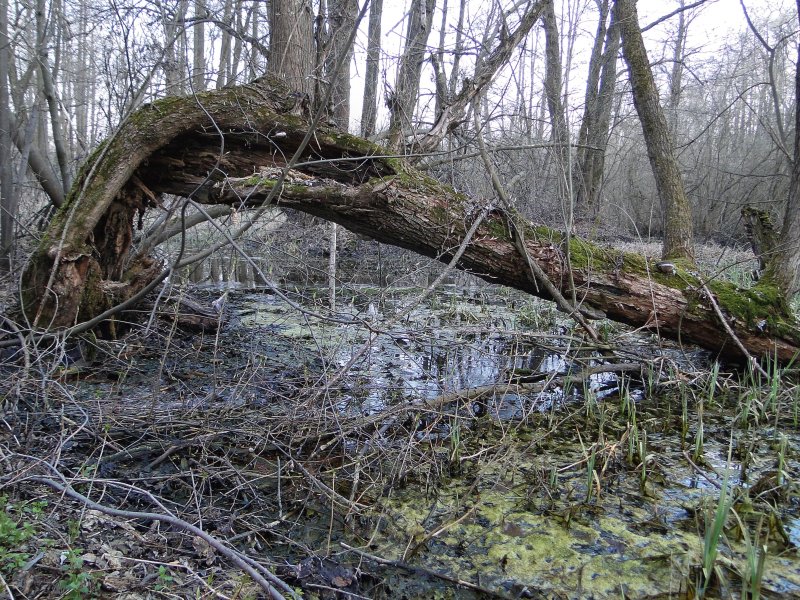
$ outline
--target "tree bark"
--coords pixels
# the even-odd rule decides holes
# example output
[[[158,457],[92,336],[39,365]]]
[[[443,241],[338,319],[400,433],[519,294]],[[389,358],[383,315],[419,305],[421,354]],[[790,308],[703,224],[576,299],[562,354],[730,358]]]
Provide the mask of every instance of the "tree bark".
[[[313,11],[309,0],[275,0],[269,3],[269,20],[271,28],[270,53],[267,65],[267,73],[284,78],[293,90],[312,98],[314,91],[314,83],[311,77],[314,67],[314,50]]]
[[[589,69],[590,75],[587,85],[584,116],[580,128],[574,181],[576,208],[582,217],[590,218],[596,215],[599,209],[599,197],[603,180],[606,148],[608,144],[609,126],[617,74],[617,58],[619,47],[619,30],[614,11],[610,9],[608,0],[603,0],[600,7],[600,20]],[[610,21],[607,28],[605,22],[611,12]]]
[[[0,0],[0,212],[0,271],[7,272],[12,271],[14,246],[15,222],[17,215],[17,196],[13,181],[12,157],[11,116],[9,85],[10,42],[8,35],[8,0]]]
[[[400,151],[404,137],[409,133],[417,100],[427,41],[430,34],[435,6],[435,0],[412,0],[409,14],[405,48],[398,71],[396,88],[387,100],[390,113],[390,122],[388,136],[388,144],[390,151]]]
[[[201,91],[205,90],[206,84],[205,44],[205,32],[203,19],[207,13],[203,0],[194,0],[193,9],[193,15],[196,21],[193,26],[192,69],[192,81],[193,91]]]
[[[783,299],[787,305],[794,295],[800,292],[800,46],[798,46],[797,60],[795,68],[795,127],[794,154],[788,199],[783,219],[783,223],[778,240],[777,251],[770,256],[764,277],[767,281],[771,281],[779,287],[783,294]],[[797,0],[798,14],[800,19],[800,0]]]
[[[333,105],[330,113],[335,124],[344,131],[348,131],[350,116],[351,64],[353,53],[353,47],[348,42],[358,16],[358,4],[356,0],[329,0],[329,24],[331,33],[330,48],[326,58],[325,72],[327,80],[332,87],[331,101]],[[346,56],[339,69],[336,73],[336,65],[342,55]]]
[[[663,259],[682,259],[691,263],[694,259],[692,211],[684,187],[665,116],[660,103],[659,94],[653,76],[639,26],[635,0],[614,0],[620,29],[624,56],[628,64],[635,108],[640,119],[651,165],[662,206],[664,235]]]
[[[361,137],[370,138],[375,132],[377,113],[377,91],[380,61],[381,37],[381,24],[383,5],[383,0],[371,0],[370,4],[365,79],[361,123]]]
[[[569,173],[569,149],[567,145],[569,140],[564,107],[562,100],[562,67],[560,51],[560,38],[553,0],[547,0],[544,4],[542,18],[545,34],[545,52],[546,58],[544,87],[551,124],[551,139],[556,147],[555,155],[559,157],[557,168],[561,169],[564,174]]]
[[[280,183],[282,169],[308,133],[305,120],[294,115],[295,98],[288,88],[276,79],[264,78],[243,86],[199,94],[196,98],[169,98],[141,108],[85,164],[67,200],[42,239],[23,275],[21,304],[31,322],[62,328],[95,316],[113,304],[128,298],[161,274],[162,264],[146,256],[128,260],[136,214],[148,208],[152,193],[172,193],[208,203],[258,206],[266,202],[306,212],[333,221],[355,232],[444,261],[450,260],[481,209],[476,202],[417,172],[398,159],[384,158],[384,149],[329,127],[317,130],[299,160]],[[567,272],[563,234],[534,225],[496,209],[483,220],[457,265],[486,279],[544,297],[548,294],[528,277],[527,259],[520,253],[509,220],[522,230],[526,250],[563,294],[575,294],[588,306],[606,313],[609,318],[686,342],[696,343],[728,357],[738,357],[739,351],[725,334],[697,276],[678,267],[674,273],[663,273],[642,257],[588,244],[574,238],[569,241],[572,273]],[[743,291],[721,281],[706,283],[743,345],[754,355],[789,361],[800,348],[800,331],[791,314],[779,312],[766,287]],[[226,131],[223,155],[217,131]]]

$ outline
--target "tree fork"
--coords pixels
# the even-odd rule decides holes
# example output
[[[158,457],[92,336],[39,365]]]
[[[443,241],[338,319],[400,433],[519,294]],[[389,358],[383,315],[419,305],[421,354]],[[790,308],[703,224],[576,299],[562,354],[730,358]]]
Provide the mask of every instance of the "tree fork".
[[[147,257],[129,259],[136,217],[153,203],[142,189],[191,197],[204,203],[257,206],[267,202],[329,219],[353,231],[445,262],[450,260],[481,207],[480,203],[418,172],[399,159],[384,156],[383,148],[328,127],[319,128],[297,165],[287,171],[286,157],[292,155],[309,129],[309,121],[294,96],[278,80],[263,78],[246,85],[182,98],[167,98],[140,109],[88,160],[61,210],[50,226],[23,274],[21,302],[31,322],[37,314],[39,326],[66,327],[97,315],[113,303],[127,299],[157,277],[163,265]],[[665,272],[644,257],[598,246],[525,221],[516,216],[529,257],[536,261],[561,293],[572,296],[571,280],[578,300],[613,320],[653,331],[663,337],[699,345],[730,359],[741,358],[741,352],[721,325],[703,287],[712,292],[730,327],[750,354],[790,362],[800,348],[800,327],[774,287],[761,284],[747,291],[718,280],[707,281],[679,264]],[[504,211],[494,210],[487,215],[457,265],[490,282],[507,285],[550,300],[548,293],[530,280],[525,257],[518,251]],[[571,277],[564,257],[570,252]]]

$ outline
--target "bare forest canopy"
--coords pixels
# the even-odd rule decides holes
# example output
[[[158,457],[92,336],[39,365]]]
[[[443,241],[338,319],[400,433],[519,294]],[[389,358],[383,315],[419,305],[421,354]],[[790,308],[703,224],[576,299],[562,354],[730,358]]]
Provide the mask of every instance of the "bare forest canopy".
[[[765,283],[746,290],[718,280],[706,280],[679,263],[667,269],[640,256],[602,247],[526,221],[515,210],[463,195],[414,169],[401,159],[386,156],[383,148],[329,126],[312,129],[311,120],[294,93],[274,78],[264,77],[245,85],[156,101],[139,109],[85,162],[67,198],[29,262],[22,279],[22,306],[28,320],[38,328],[64,328],[92,318],[133,297],[163,278],[165,265],[155,258],[131,253],[134,228],[140,215],[158,203],[160,194],[177,194],[200,203],[255,207],[274,205],[295,209],[338,223],[352,231],[447,262],[462,248],[457,266],[487,280],[553,300],[554,289],[567,298],[577,298],[581,313],[610,318],[688,344],[696,344],[728,358],[741,358],[744,350],[755,356],[790,362],[800,347],[800,328],[777,290]],[[532,272],[532,263],[539,266],[548,281]],[[477,228],[470,238],[467,233],[477,221]]]

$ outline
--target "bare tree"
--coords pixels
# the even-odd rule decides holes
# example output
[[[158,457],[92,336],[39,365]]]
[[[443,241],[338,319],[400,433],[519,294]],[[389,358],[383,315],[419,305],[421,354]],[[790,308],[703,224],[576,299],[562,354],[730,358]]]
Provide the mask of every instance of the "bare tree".
[[[231,24],[233,19],[233,0],[224,0],[222,20],[222,34],[220,46],[220,54],[219,58],[216,82],[216,89],[220,89],[228,82],[227,78],[231,70],[232,52],[231,46],[232,28]]]
[[[185,24],[189,0],[178,0],[174,7],[167,4],[161,4],[161,18],[164,30],[165,45],[166,43],[164,63],[165,90],[168,95],[179,95],[185,93],[186,87],[187,57],[185,51],[186,47]]]
[[[418,97],[421,73],[426,51],[427,41],[431,30],[435,7],[435,0],[412,0],[411,7],[408,16],[405,48],[400,62],[395,89],[388,93],[387,104],[390,110],[390,121],[387,145],[391,151],[400,151],[404,137],[410,132],[410,127]]]
[[[619,22],[624,56],[629,68],[634,104],[640,120],[664,215],[664,234],[662,254],[663,259],[683,259],[694,262],[692,210],[685,192],[682,176],[675,156],[671,137],[640,30],[635,0],[615,0],[616,15]]]
[[[551,139],[555,147],[554,156],[558,157],[556,166],[562,174],[557,179],[562,185],[570,168],[569,132],[568,132],[564,105],[562,99],[562,66],[560,50],[560,38],[553,0],[546,0],[544,4],[542,18],[545,34],[545,53],[546,57],[544,86],[551,127]],[[560,185],[563,194],[565,186]]]
[[[783,223],[778,240],[778,247],[774,248],[768,259],[766,272],[764,278],[765,282],[776,284],[785,303],[789,302],[794,295],[800,291],[800,45],[798,45],[794,82],[795,86],[795,128],[793,162],[788,198],[783,217]],[[800,0],[797,0],[798,19],[800,20]]]
[[[192,86],[195,91],[204,91],[206,82],[205,48],[205,29],[203,19],[206,15],[206,11],[203,0],[194,0],[193,7],[193,14],[195,21],[193,25],[193,45],[192,52],[193,56],[192,67]]]
[[[576,200],[576,208],[582,216],[589,217],[598,212],[599,195],[604,173],[606,148],[608,143],[609,127],[617,76],[617,59],[619,47],[619,30],[614,11],[610,9],[610,0],[601,0],[599,4],[599,17],[598,26],[589,66],[584,111],[578,138],[574,176],[574,192]]]
[[[65,139],[61,119],[59,102],[53,73],[48,55],[48,44],[50,40],[50,28],[48,22],[46,5],[44,0],[37,0],[36,13],[39,71],[41,78],[43,94],[47,102],[48,112],[50,119],[52,139],[60,172],[63,189],[68,190],[71,185],[70,159],[68,153],[68,145]]]
[[[17,201],[16,192],[13,182],[12,157],[11,116],[9,85],[10,42],[8,34],[8,0],[0,0],[0,271],[11,272],[13,261],[14,240],[15,230],[15,220],[17,216]]]
[[[358,7],[357,0],[330,0],[329,7],[330,45],[327,53],[325,73],[326,77],[333,87],[331,97],[333,105],[331,113],[334,123],[345,131],[349,129],[350,109],[350,90],[351,84],[350,77],[353,48],[349,41],[350,36],[355,26],[358,13]]]
[[[380,62],[381,40],[381,23],[383,8],[383,0],[370,0],[370,6],[365,79],[362,108],[361,127],[361,136],[368,138],[375,134],[377,113],[378,89],[378,79]]]
[[[294,90],[312,97],[314,90],[314,83],[311,76],[314,69],[314,56],[313,11],[309,0],[275,0],[269,4],[269,21],[271,26],[270,53],[267,65],[267,73],[279,76],[285,79]]]

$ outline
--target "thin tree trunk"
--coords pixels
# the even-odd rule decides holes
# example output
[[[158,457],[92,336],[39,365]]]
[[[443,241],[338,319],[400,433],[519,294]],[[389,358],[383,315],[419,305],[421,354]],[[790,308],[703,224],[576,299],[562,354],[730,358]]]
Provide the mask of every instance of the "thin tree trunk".
[[[193,7],[193,14],[196,20],[193,26],[193,44],[192,83],[194,91],[201,91],[205,90],[206,83],[205,46],[205,31],[204,24],[202,20],[206,15],[206,11],[203,0],[194,0]]]
[[[239,72],[239,68],[243,46],[243,42],[242,37],[247,33],[247,21],[242,21],[243,4],[243,0],[237,0],[234,8],[235,22],[235,27],[238,35],[235,36],[232,55],[229,65],[229,70],[226,79],[227,85],[231,85],[235,82]]]
[[[331,97],[333,105],[331,115],[335,124],[341,129],[345,131],[349,130],[350,111],[351,65],[353,53],[353,47],[348,42],[358,16],[358,5],[357,0],[329,0],[329,7],[330,47],[327,53],[325,71],[327,80],[333,87]],[[337,63],[341,65],[339,71],[335,71]],[[339,60],[344,55],[344,61]]]
[[[172,13],[162,7],[162,19],[166,43],[168,47],[166,52],[164,65],[165,91],[166,95],[179,95],[184,93],[186,85],[186,38],[184,24],[188,8],[188,0],[179,0],[176,11]]]
[[[683,78],[685,49],[687,30],[688,26],[686,20],[685,11],[680,11],[679,16],[678,29],[673,52],[673,61],[670,79],[669,108],[669,113],[670,119],[669,121],[670,133],[674,141],[678,138],[679,110],[683,87]],[[685,0],[680,0],[680,6],[682,9],[685,5]]]
[[[329,308],[333,313],[336,309],[336,285],[337,263],[337,246],[338,228],[336,222],[331,222],[329,226],[329,236],[330,234],[329,247],[328,274],[328,292]]]
[[[615,0],[624,56],[628,66],[634,102],[641,124],[664,215],[663,226],[664,233],[662,257],[669,260],[681,259],[694,262],[692,210],[685,192],[682,176],[675,156],[671,137],[649,62],[639,26],[635,0]]]
[[[249,22],[251,30],[250,35],[252,39],[258,39],[259,35],[259,31],[260,15],[258,2],[253,2],[251,6],[248,10],[248,16],[245,22]],[[262,67],[259,53],[256,48],[251,47],[249,51],[248,72],[248,80],[256,79],[257,74],[265,72]]]
[[[459,9],[459,14],[455,32],[456,34],[453,53],[453,63],[448,84],[448,92],[450,97],[456,96],[457,90],[460,80],[460,61],[464,53],[464,35],[463,31],[466,6],[467,0],[460,0]]]
[[[348,131],[350,118],[350,77],[353,48],[349,41],[358,17],[358,5],[356,0],[329,0],[330,47],[326,57],[326,73],[328,82],[332,87],[331,99],[333,106],[332,115],[334,123],[344,131]],[[330,222],[329,227],[328,294],[330,311],[335,311],[336,305],[337,245],[338,230],[336,222]]]
[[[37,0],[37,34],[39,46],[38,51],[39,68],[41,75],[43,93],[47,102],[51,125],[51,133],[61,177],[63,190],[68,190],[71,186],[70,162],[67,149],[67,144],[64,138],[60,115],[59,105],[47,52],[47,42],[48,38],[46,18],[46,8],[44,0]]]
[[[373,136],[375,132],[377,114],[378,82],[380,63],[381,37],[381,24],[383,4],[383,0],[371,0],[369,17],[367,51],[365,78],[361,123],[361,136],[367,138]]]
[[[617,59],[620,40],[618,23],[615,15],[616,11],[612,10],[610,22],[607,31],[601,63],[599,87],[591,102],[591,108],[584,117],[585,135],[582,142],[587,147],[578,149],[583,158],[578,163],[577,174],[580,181],[577,187],[578,208],[586,216],[596,215],[599,210],[599,199],[604,173],[605,159],[617,74]]]
[[[226,78],[230,70],[231,58],[231,34],[227,28],[232,26],[232,18],[233,4],[232,0],[225,0],[223,11],[223,21],[228,27],[223,28],[222,36],[220,46],[220,56],[218,64],[216,83],[216,89],[221,89],[227,82]]]
[[[79,9],[78,40],[78,51],[76,57],[77,66],[74,83],[75,117],[76,126],[75,131],[79,150],[73,154],[79,161],[83,159],[91,145],[89,138],[89,87],[91,79],[89,55],[88,12],[87,3],[82,2]]]
[[[8,0],[0,0],[0,271],[9,273],[12,269],[15,240],[15,222],[17,215],[17,203],[16,192],[13,181],[12,158],[11,118],[9,84],[10,42],[8,32]]]
[[[546,58],[544,87],[551,124],[551,138],[556,147],[556,154],[559,158],[559,168],[566,172],[568,168],[569,152],[567,145],[569,138],[566,123],[564,106],[562,100],[562,68],[560,54],[560,40],[553,0],[546,0],[542,14],[546,40],[545,49]]]
[[[576,147],[576,166],[573,176],[573,187],[576,200],[576,208],[585,213],[586,202],[588,189],[587,175],[583,167],[587,161],[586,156],[591,150],[587,148],[590,128],[592,129],[596,111],[599,84],[604,55],[603,51],[607,30],[607,24],[609,12],[609,0],[599,0],[598,4],[599,14],[598,23],[589,63],[584,104],[584,112],[579,131]]]
[[[390,110],[390,121],[387,146],[392,151],[397,152],[401,150],[405,136],[410,134],[415,108],[418,98],[420,79],[426,51],[427,42],[431,29],[435,7],[435,0],[412,0],[407,22],[406,43],[398,71],[396,86],[387,103]]]

